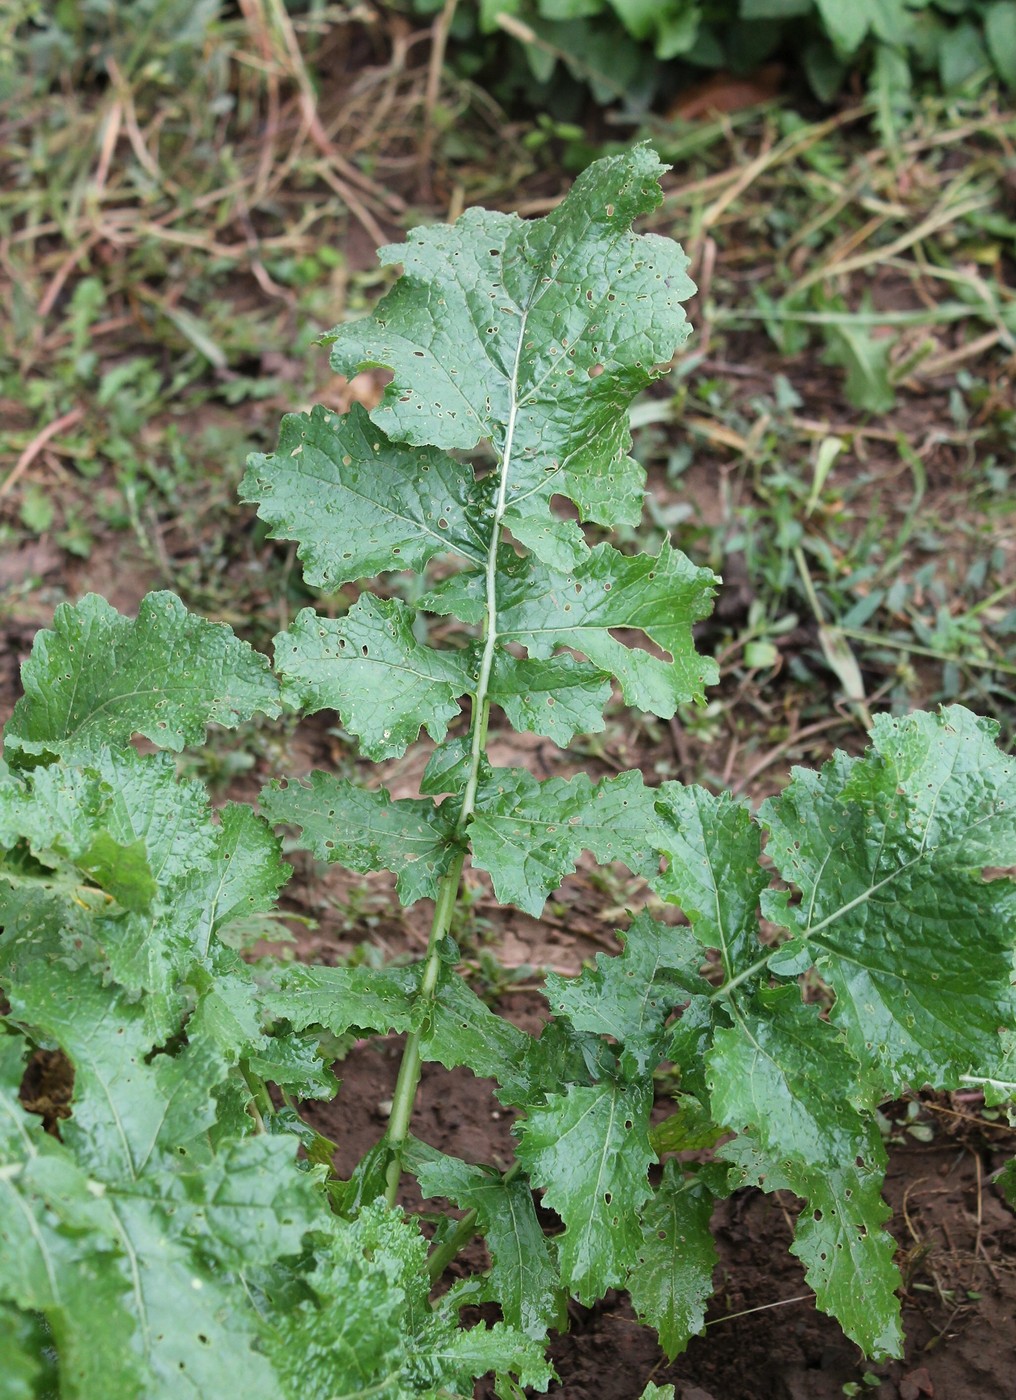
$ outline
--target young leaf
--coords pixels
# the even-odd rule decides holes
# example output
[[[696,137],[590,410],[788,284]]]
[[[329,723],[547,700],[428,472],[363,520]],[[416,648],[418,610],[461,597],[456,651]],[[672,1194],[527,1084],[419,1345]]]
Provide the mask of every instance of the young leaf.
[[[667,860],[666,871],[653,876],[651,883],[658,895],[679,905],[687,916],[695,936],[705,947],[720,950],[724,972],[729,979],[757,961],[760,950],[757,934],[759,897],[770,879],[760,866],[761,847],[760,833],[746,805],[732,800],[726,793],[716,797],[701,788],[667,782],[657,790],[656,812],[666,829],[664,849]]]
[[[126,745],[133,734],[141,734],[160,747],[177,751],[202,741],[211,722],[233,728],[260,712],[274,718],[281,713],[277,685],[266,660],[222,624],[213,624],[190,614],[175,594],[151,593],[141,603],[137,621],[122,616],[98,595],[88,595],[75,606],[64,604],[56,609],[52,630],[40,632],[22,672],[24,691],[4,732],[7,747],[34,753],[50,751],[87,761],[101,745]]]
[[[796,933],[792,947],[802,947],[837,995],[832,1017],[861,1063],[877,1066],[886,1094],[907,1084],[955,1087],[962,1075],[994,1063],[1000,1051],[999,1028],[1013,1022],[1016,1000],[1011,983],[1012,949],[1016,932],[1016,886],[1007,879],[984,880],[983,867],[1016,865],[1016,827],[1011,812],[1016,763],[994,745],[997,726],[955,706],[939,713],[876,717],[871,753],[857,761],[838,753],[818,775],[799,770],[783,795],[764,804],[759,817],[771,832],[768,851],[781,875],[802,890],[801,904],[791,905],[785,892],[765,896],[764,912]]]
[[[688,999],[687,973],[675,971],[675,955],[678,951],[674,930],[641,913],[633,922],[628,932],[619,934],[624,950],[619,956],[597,954],[594,968],[588,968],[578,977],[566,978],[554,973],[547,974],[545,993],[555,1016],[567,1016],[574,1028],[612,1037],[623,1044],[622,1069],[628,1069],[632,1078],[649,1074],[659,1060],[659,1036],[666,1019],[678,1004]]]
[[[664,168],[647,145],[595,163],[577,181],[564,202],[542,221],[524,222],[515,216],[471,209],[453,226],[417,227],[406,244],[381,249],[383,264],[401,263],[405,273],[369,318],[332,331],[332,366],[346,376],[379,364],[395,374],[371,419],[396,441],[467,450],[489,438],[499,458],[498,481],[505,522],[519,540],[554,566],[569,568],[586,552],[578,526],[553,519],[548,508],[552,493],[572,499],[583,517],[606,525],[638,522],[643,472],[626,456],[631,442],[625,409],[685,340],[689,329],[680,303],[693,293],[684,253],[669,239],[629,232],[633,219],[656,208],[661,200],[658,177]]]
[[[435,898],[439,881],[448,869],[459,848],[455,832],[455,813],[426,799],[401,799],[394,802],[385,788],[368,791],[324,772],[314,771],[306,782],[274,782],[263,790],[258,801],[270,822],[301,827],[304,845],[322,860],[339,862],[360,873],[386,869],[397,874],[396,888],[402,903],[408,905],[422,898]]]
[[[626,1285],[639,1318],[657,1329],[661,1346],[670,1360],[684,1350],[691,1338],[703,1329],[706,1303],[713,1293],[712,1274],[719,1257],[709,1228],[714,1198],[698,1181],[682,1173],[678,1163],[671,1158],[664,1166],[662,1181],[642,1209],[643,1238]]]
[[[648,1117],[652,1102],[651,1090],[646,1083],[623,1086],[608,1081],[589,1087],[571,1087],[566,1094],[549,1095],[546,1105],[533,1107],[515,1130],[521,1138],[518,1155],[534,1186],[544,1188],[544,1203],[556,1211],[567,1228],[557,1239],[562,1280],[578,1300],[587,1305],[601,1297],[608,1287],[621,1284],[635,1261],[642,1238],[640,1213],[651,1192],[647,1170],[655,1158],[648,1139]]]
[[[476,1210],[478,1230],[485,1236],[491,1255],[490,1296],[499,1303],[505,1321],[533,1338],[543,1338],[558,1317],[560,1305],[560,1284],[547,1240],[539,1224],[528,1184],[517,1178],[507,1180],[493,1169],[470,1165],[413,1139],[409,1141],[404,1157],[405,1166],[416,1176],[424,1197],[447,1197],[463,1210]]]
[[[538,782],[526,769],[495,770],[479,788],[476,813],[469,829],[474,864],[490,872],[497,898],[538,918],[549,895],[573,869],[583,849],[591,851],[600,862],[623,860],[633,872],[649,876],[657,871],[662,830],[655,818],[651,793],[644,787],[640,773],[630,772],[594,784],[584,773],[571,780],[554,779]]]
[[[452,1068],[465,1064],[477,1077],[494,1079],[497,1084],[496,1093],[503,1103],[517,1105],[530,1101],[535,1093],[530,1058],[534,1043],[531,1037],[485,1005],[459,974],[443,967],[434,1002],[429,1009],[420,1044],[421,1058]]]
[[[886,1157],[872,1119],[863,1120],[854,1105],[870,1098],[870,1091],[837,1032],[818,1018],[817,1008],[802,1005],[797,987],[764,989],[738,1003],[733,1028],[717,1030],[707,1061],[713,1116],[746,1138],[720,1149],[720,1154],[742,1166],[735,1183],[759,1184],[766,1190],[790,1189],[809,1202],[798,1223],[794,1251],[807,1264],[807,1277],[821,1309],[832,1314],[869,1357],[899,1355],[902,1344],[896,1291],[901,1281],[893,1261],[894,1243],[883,1227],[890,1210],[879,1195]]]
[[[438,742],[445,737],[449,721],[459,713],[458,698],[473,685],[466,653],[436,650],[415,640],[412,611],[399,600],[382,600],[364,592],[341,620],[321,618],[311,608],[300,611],[290,629],[273,639],[284,703],[309,715],[327,707],[338,711],[346,728],[359,739],[362,753],[375,761],[400,756],[424,726]]]
[[[341,584],[391,570],[421,570],[432,557],[450,551],[482,564],[487,548],[481,501],[484,493],[470,470],[445,454],[391,442],[370,421],[364,408],[355,403],[343,418],[319,406],[307,414],[284,416],[276,454],[250,456],[240,498],[258,505],[258,514],[272,526],[271,537],[297,540],[306,580],[310,585],[333,593]]]

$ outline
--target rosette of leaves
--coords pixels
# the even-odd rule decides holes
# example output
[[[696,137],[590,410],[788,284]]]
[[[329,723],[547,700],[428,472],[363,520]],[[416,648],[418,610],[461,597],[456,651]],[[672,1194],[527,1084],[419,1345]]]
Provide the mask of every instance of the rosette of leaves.
[[[542,1350],[570,1295],[587,1304],[622,1286],[671,1357],[702,1327],[716,1257],[708,1224],[714,1200],[745,1182],[801,1199],[794,1244],[817,1300],[872,1357],[899,1353],[898,1277],[880,1189],[885,1160],[874,1109],[904,1087],[982,1082],[999,1095],[1011,1079],[1016,890],[1000,871],[1016,864],[1012,761],[996,747],[994,727],[963,710],[876,720],[870,752],[795,777],[763,810],[673,782],[650,788],[640,773],[544,779],[489,763],[489,726],[507,724],[562,744],[601,727],[610,695],[664,718],[700,696],[716,669],[694,652],[692,625],[708,608],[715,580],[666,544],[653,556],[624,554],[598,538],[613,521],[638,521],[644,479],[629,455],[627,407],[685,340],[686,259],[674,243],[630,228],[660,202],[658,159],[642,146],[592,166],[557,210],[539,222],[476,210],[381,253],[404,274],[371,316],[330,336],[336,370],[383,366],[393,377],[377,409],[287,417],[276,453],[252,458],[243,489],[276,536],[295,539],[309,584],[328,593],[380,575],[348,608],[305,609],[276,640],[273,666],[225,628],[191,616],[171,594],[152,594],[132,621],[94,597],[61,609],[24,667],[24,693],[7,728],[0,785],[0,969],[7,1033],[0,1042],[1,1372],[17,1395],[214,1395],[240,1375],[256,1397],[465,1395],[488,1372],[503,1397],[550,1384]],[[495,1014],[463,980],[450,934],[465,861],[488,874],[498,900],[536,916],[563,878],[588,858],[624,864],[685,916],[678,925],[638,913],[618,946],[575,978],[547,977],[548,1024],[534,1037]],[[288,875],[275,830],[284,826],[323,861],[394,873],[400,900],[434,904],[427,955],[410,967],[323,967],[245,960]],[[430,734],[431,752],[415,798],[322,772],[270,782],[259,804],[213,810],[200,782],[178,777],[171,753],[202,743],[209,724],[232,727],[281,712],[335,711],[365,757],[380,764]],[[347,1182],[334,1178],[330,1146],[299,1118],[297,1103],[337,1091],[321,1048],[339,1034],[406,1035],[388,1130]],[[517,1120],[518,1160],[507,1169],[455,1159],[409,1132],[422,1061],[488,1076]],[[395,1205],[403,1170],[461,1211],[428,1241]],[[432,1302],[431,1282],[475,1233],[485,1236],[491,1265]],[[42,1063],[62,1065],[66,1104],[41,1128],[38,1077]],[[497,1325],[459,1326],[462,1305],[490,1301],[501,1309]],[[678,1086],[668,1117],[651,1118],[658,1067]],[[801,1000],[803,972],[826,983],[828,1014]],[[404,570],[417,576],[407,604],[390,584]],[[759,912],[782,937],[760,941]]]

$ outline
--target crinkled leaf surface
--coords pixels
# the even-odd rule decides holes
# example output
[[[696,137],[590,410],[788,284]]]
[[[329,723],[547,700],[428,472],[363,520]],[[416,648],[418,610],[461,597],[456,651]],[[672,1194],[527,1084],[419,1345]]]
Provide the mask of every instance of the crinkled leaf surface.
[[[506,546],[499,551],[498,636],[501,642],[523,644],[531,658],[547,659],[561,646],[581,652],[595,668],[618,679],[627,704],[669,719],[680,703],[701,699],[704,686],[717,682],[718,674],[714,661],[696,654],[691,626],[709,613],[715,580],[710,570],[696,566],[665,540],[658,555],[624,555],[608,544],[599,544],[566,573],[520,556]],[[484,575],[477,571],[462,571],[436,587],[421,600],[421,606],[438,613],[450,613],[467,622],[477,622],[483,613]],[[639,632],[669,654],[670,660],[614,636],[615,630]],[[506,652],[502,667],[511,675],[511,660]]]
[[[980,1073],[1000,1055],[999,1028],[1013,1024],[1012,951],[1016,938],[1016,885],[1009,879],[984,880],[983,868],[1016,865],[1016,761],[995,747],[996,726],[955,706],[939,713],[876,717],[871,753],[857,761],[838,753],[817,775],[799,769],[784,793],[764,805],[760,817],[771,833],[767,849],[781,875],[801,889],[801,903],[792,906],[785,893],[765,896],[763,911],[796,933],[791,948],[801,946],[837,995],[831,1015],[860,1061],[877,1066],[886,1094],[907,1084],[955,1087],[962,1075]]]
[[[355,403],[344,417],[318,406],[310,413],[283,417],[276,453],[250,456],[240,498],[258,505],[258,514],[271,525],[273,538],[296,539],[308,584],[333,592],[343,582],[370,577],[386,570],[422,569],[431,557],[450,551],[479,563],[486,557],[489,529],[480,502],[484,493],[469,469],[440,451],[410,448],[391,441],[372,423],[363,407]]]
[[[506,1324],[463,1330],[445,1308],[429,1306],[430,1281],[425,1266],[427,1243],[417,1228],[378,1201],[366,1206],[352,1223],[335,1222],[321,1244],[302,1299],[274,1318],[264,1337],[265,1349],[282,1378],[285,1400],[322,1400],[375,1394],[393,1400],[409,1400],[414,1397],[472,1393],[475,1378],[488,1371],[517,1377],[520,1384],[545,1390],[552,1375],[538,1344]]]
[[[687,976],[675,970],[675,953],[679,953],[674,930],[642,913],[636,917],[627,933],[620,934],[624,952],[616,956],[598,953],[593,967],[570,979],[551,972],[546,977],[545,994],[556,1016],[566,1016],[576,1029],[607,1035],[625,1045],[621,1063],[633,1077],[649,1074],[661,1057],[659,1043],[664,1022],[677,1005],[688,999]]]
[[[706,1304],[713,1293],[712,1274],[719,1257],[709,1228],[714,1198],[697,1179],[684,1174],[674,1159],[665,1162],[662,1180],[642,1209],[643,1238],[626,1286],[639,1319],[657,1329],[661,1346],[671,1361],[704,1326]]]
[[[557,1239],[562,1280],[579,1301],[588,1304],[601,1297],[607,1288],[622,1283],[635,1260],[642,1238],[640,1211],[651,1193],[647,1168],[656,1159],[648,1140],[648,1118],[653,1098],[649,1084],[622,1085],[608,1081],[587,1087],[571,1087],[566,1093],[549,1095],[545,1105],[533,1107],[516,1129],[521,1139],[518,1154],[534,1185],[543,1189],[545,1204],[556,1211],[567,1228]]]
[[[261,1004],[274,1016],[285,1017],[297,1031],[312,1026],[322,1026],[338,1036],[353,1027],[382,1031],[406,1031],[415,1027],[421,1012],[414,1004],[420,981],[420,966],[373,969],[366,967],[338,968],[294,964],[276,975],[276,988],[264,991]]]
[[[367,790],[318,770],[305,782],[272,782],[260,795],[260,806],[271,823],[301,827],[304,843],[319,859],[339,862],[360,873],[385,869],[396,873],[399,898],[408,905],[422,898],[436,898],[438,883],[460,848],[455,835],[455,813],[449,808],[436,806],[430,799],[392,799],[386,789]]]
[[[699,942],[720,952],[725,975],[729,978],[741,973],[759,957],[758,908],[761,893],[770,880],[760,865],[760,832],[747,806],[725,795],[715,796],[702,789],[671,782],[663,784],[657,791],[656,811],[665,828],[666,871],[653,877],[652,884],[658,894],[682,907]]]
[[[161,591],[143,598],[136,621],[121,615],[102,598],[89,594],[75,605],[62,604],[56,611],[52,629],[40,632],[22,672],[24,691],[4,732],[7,745],[32,752],[58,751],[66,757],[87,757],[100,745],[125,745],[134,734],[141,734],[160,747],[176,751],[202,741],[211,722],[233,728],[260,712],[273,717],[280,713],[278,686],[266,660],[224,626],[191,615],[175,595]]]
[[[491,701],[499,705],[515,729],[521,732],[532,732],[549,738],[565,748],[576,734],[598,733],[606,727],[602,711],[611,697],[610,680],[594,667],[577,661],[564,653],[544,660],[518,658],[503,650],[497,650],[488,694]]]
[[[473,685],[467,653],[436,650],[417,641],[413,631],[413,612],[399,600],[382,600],[364,592],[341,620],[322,618],[309,608],[299,612],[291,628],[274,639],[276,662],[285,704],[310,714],[326,708],[337,710],[346,728],[358,738],[363,754],[376,761],[401,755],[424,726],[437,741],[443,739],[449,723],[459,712],[458,698]]]
[[[653,794],[644,787],[640,773],[630,772],[594,784],[584,773],[571,780],[549,779],[541,783],[524,769],[497,769],[479,786],[475,816],[469,828],[474,864],[490,872],[497,898],[538,917],[548,896],[574,868],[582,850],[590,850],[601,863],[620,859],[634,872],[648,876],[656,872],[662,835],[652,804]]]
[[[741,1165],[739,1183],[762,1185],[765,1190],[790,1189],[809,1203],[798,1221],[793,1251],[802,1258],[819,1307],[835,1316],[846,1333],[872,1358],[898,1354],[902,1346],[896,1290],[901,1282],[893,1260],[895,1245],[883,1226],[890,1212],[880,1194],[886,1155],[873,1120],[862,1118],[855,1105],[870,1099],[870,1090],[837,1031],[819,1019],[817,1008],[802,1005],[797,987],[763,989],[737,1003],[733,1028],[717,1030],[707,1061],[713,1116],[744,1138],[720,1149],[720,1154]]]
[[[630,437],[625,409],[685,340],[689,329],[680,303],[693,293],[684,253],[670,239],[630,233],[632,221],[660,204],[659,159],[647,146],[640,146],[590,166],[558,208],[538,222],[483,210],[469,210],[452,226],[417,227],[407,243],[381,249],[384,264],[401,263],[405,273],[369,318],[332,331],[332,365],[346,376],[379,364],[395,374],[372,418],[393,440],[446,448],[472,449],[482,438],[493,442],[505,484],[506,522],[517,538],[553,565],[569,567],[585,552],[579,527],[552,519],[548,506],[553,492],[573,500],[584,518],[607,524],[638,521],[643,474],[628,457]]]
[[[404,1155],[405,1166],[416,1176],[424,1197],[447,1197],[463,1210],[476,1209],[478,1229],[485,1236],[491,1255],[490,1296],[500,1304],[505,1321],[535,1338],[543,1338],[558,1316],[561,1288],[549,1245],[539,1223],[528,1183],[518,1178],[507,1180],[494,1169],[471,1165],[412,1139]]]
[[[450,1069],[465,1064],[475,1075],[496,1080],[496,1093],[502,1102],[518,1105],[527,1102],[533,1095],[534,1089],[531,1056],[534,1043],[531,1036],[491,1010],[472,990],[459,974],[446,967],[442,971],[435,999],[428,1009],[420,1045],[423,1060],[438,1062]]]

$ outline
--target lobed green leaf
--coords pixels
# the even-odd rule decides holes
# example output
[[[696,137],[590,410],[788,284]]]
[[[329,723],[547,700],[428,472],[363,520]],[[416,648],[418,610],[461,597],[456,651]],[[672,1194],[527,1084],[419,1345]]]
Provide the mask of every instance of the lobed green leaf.
[[[306,580],[310,585],[333,593],[341,584],[391,570],[422,569],[432,557],[448,552],[481,563],[486,555],[485,489],[475,481],[471,471],[444,453],[392,443],[370,420],[364,408],[355,403],[342,418],[319,405],[309,413],[283,417],[277,453],[251,455],[240,490],[241,499],[258,505],[258,515],[271,526],[271,537],[297,540]]]
[[[439,882],[460,849],[456,831],[456,813],[445,805],[438,807],[428,799],[392,799],[386,789],[367,790],[317,770],[304,782],[276,781],[261,791],[260,806],[271,824],[301,827],[303,843],[321,860],[340,863],[360,873],[389,869],[397,875],[396,888],[402,903],[408,905],[422,898],[435,898]]]
[[[1012,952],[1016,939],[1016,887],[1010,879],[984,879],[984,867],[1016,865],[1016,827],[1012,808],[1016,763],[995,746],[996,725],[954,705],[938,715],[877,716],[869,755],[857,761],[838,753],[817,775],[798,769],[784,793],[764,805],[759,817],[770,832],[768,850],[780,874],[802,891],[800,904],[792,904],[785,892],[767,895],[762,910],[795,933],[782,958],[800,948],[836,993],[832,1017],[860,1062],[877,1068],[885,1094],[928,1082],[947,1089],[1000,1057],[1000,1028],[1013,1024],[1016,1002],[1012,981]]]
[[[566,1226],[558,1245],[562,1281],[581,1302],[591,1305],[611,1286],[623,1284],[642,1241],[641,1212],[651,1193],[647,1168],[656,1159],[648,1140],[648,1122],[653,1096],[648,1083],[622,1085],[608,1081],[594,1085],[570,1087],[566,1093],[549,1095],[546,1105],[532,1107],[515,1130],[520,1138],[518,1156],[534,1185],[543,1189],[545,1204],[556,1211]]]
[[[233,728],[260,712],[274,718],[281,713],[278,688],[267,661],[223,624],[210,623],[191,614],[174,594],[159,591],[143,598],[136,621],[122,616],[101,597],[89,594],[76,605],[62,604],[56,611],[52,629],[40,632],[22,671],[24,691],[5,730],[5,743],[9,751],[57,752],[69,759],[87,760],[103,745],[125,745],[137,733],[159,746],[177,751],[202,741],[211,723]]]
[[[395,376],[370,418],[394,440],[465,450],[490,439],[506,470],[506,522],[517,539],[556,567],[571,567],[586,551],[578,526],[552,518],[548,507],[553,493],[575,502],[582,517],[605,525],[638,522],[644,473],[630,460],[626,407],[672,357],[689,332],[680,302],[693,294],[685,255],[670,239],[630,233],[633,219],[656,208],[661,200],[658,177],[664,168],[646,145],[595,163],[578,180],[563,203],[544,219],[526,223],[515,216],[472,209],[451,226],[417,227],[407,243],[380,250],[383,264],[401,263],[404,274],[369,318],[331,331],[332,366],[349,377],[368,367],[385,366]]]
[[[346,728],[359,740],[362,753],[375,761],[402,755],[424,727],[438,741],[444,738],[449,722],[459,713],[458,698],[473,686],[468,656],[465,652],[439,651],[417,641],[413,629],[413,612],[399,600],[382,600],[364,592],[341,620],[322,618],[309,608],[299,612],[291,628],[274,639],[276,666],[285,703],[310,715],[326,708],[337,710]]]

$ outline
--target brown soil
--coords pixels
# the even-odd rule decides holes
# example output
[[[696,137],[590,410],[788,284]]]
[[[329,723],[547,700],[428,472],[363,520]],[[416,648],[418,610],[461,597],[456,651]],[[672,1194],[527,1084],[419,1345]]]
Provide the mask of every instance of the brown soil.
[[[841,1400],[850,1385],[876,1400],[1012,1400],[1016,1386],[1016,1221],[990,1178],[1012,1153],[1013,1135],[944,1102],[929,1101],[921,1120],[934,1133],[929,1143],[918,1142],[901,1129],[892,1142],[886,1188],[905,1286],[903,1305],[906,1351],[904,1361],[869,1365],[833,1320],[816,1311],[800,1265],[789,1253],[795,1198],[744,1190],[717,1206],[713,1225],[720,1255],[706,1332],[669,1364],[650,1331],[639,1325],[624,1294],[612,1293],[593,1309],[570,1305],[570,1331],[555,1338],[550,1352],[561,1380],[549,1393],[570,1400],[637,1400],[648,1380],[675,1385],[677,1400]],[[430,1145],[468,1160],[505,1166],[513,1159],[512,1115],[493,1099],[490,1082],[428,1064],[425,1068],[411,1129]],[[333,1103],[305,1105],[305,1115],[318,1131],[338,1142],[336,1165],[344,1175],[381,1136],[398,1068],[401,1044],[394,1038],[358,1045],[335,1070],[343,1083]],[[514,992],[499,1007],[513,1020],[532,1029],[540,1019],[541,998]],[[402,1200],[408,1209],[420,1208],[420,1196],[409,1182]],[[480,1245],[466,1258],[469,1268],[483,1267]],[[481,1385],[476,1396],[487,1398],[493,1391]]]

